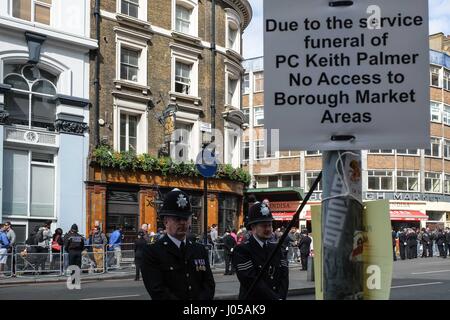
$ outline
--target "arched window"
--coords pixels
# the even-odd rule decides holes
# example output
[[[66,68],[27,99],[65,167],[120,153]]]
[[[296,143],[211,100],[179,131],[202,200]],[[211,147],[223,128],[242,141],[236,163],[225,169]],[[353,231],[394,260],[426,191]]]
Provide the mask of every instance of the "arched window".
[[[12,123],[32,127],[46,128],[48,130],[54,131],[54,123],[56,119],[56,87],[57,77],[42,69],[32,65],[6,65],[4,83],[12,86],[12,88],[5,96],[5,109],[9,114],[9,118]]]

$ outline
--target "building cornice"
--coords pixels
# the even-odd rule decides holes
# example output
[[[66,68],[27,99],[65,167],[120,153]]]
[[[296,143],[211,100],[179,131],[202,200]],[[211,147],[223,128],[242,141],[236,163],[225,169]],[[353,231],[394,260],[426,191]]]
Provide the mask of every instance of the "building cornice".
[[[240,19],[242,23],[242,31],[250,24],[252,17],[253,13],[252,8],[250,4],[247,0],[224,0],[225,3],[229,5],[240,15]]]

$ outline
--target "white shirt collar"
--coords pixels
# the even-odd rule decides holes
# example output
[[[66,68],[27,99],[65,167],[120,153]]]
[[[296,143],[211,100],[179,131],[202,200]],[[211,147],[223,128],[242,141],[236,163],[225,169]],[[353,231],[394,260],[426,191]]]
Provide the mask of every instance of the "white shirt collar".
[[[254,239],[258,242],[261,247],[263,248],[265,242],[269,241],[268,240],[264,241],[260,239],[255,235],[253,235]]]
[[[169,234],[167,234],[167,235],[172,242],[173,242],[179,249],[182,241],[179,240],[173,237]],[[186,246],[186,239],[183,240],[183,241],[185,244]]]

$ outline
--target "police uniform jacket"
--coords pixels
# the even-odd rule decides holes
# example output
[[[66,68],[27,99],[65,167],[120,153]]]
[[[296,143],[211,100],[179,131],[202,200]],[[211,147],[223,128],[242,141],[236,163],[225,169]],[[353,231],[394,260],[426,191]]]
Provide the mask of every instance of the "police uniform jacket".
[[[311,243],[312,241],[310,237],[305,235],[300,240],[299,245],[299,249],[301,253],[302,254],[306,254],[310,253],[310,249]]]
[[[405,245],[407,244],[405,244],[407,241],[407,237],[405,233],[404,232],[400,232],[402,233],[399,233],[399,241],[400,245],[406,246]]]
[[[430,237],[428,233],[426,232],[424,232],[422,236],[422,244],[425,245],[429,245],[430,243]]]
[[[270,254],[276,247],[275,243],[267,242],[267,248],[264,250],[252,235],[249,240],[239,245],[234,249],[232,262],[240,283],[239,299],[244,299],[248,290],[264,265]],[[282,256],[281,249],[276,254],[265,272],[248,297],[249,300],[273,300],[286,299],[289,285],[289,273],[288,264],[286,258]]]
[[[209,264],[207,250],[201,245],[188,240],[186,242],[185,255],[184,259],[181,251],[169,237],[166,235],[153,244],[148,246],[144,249],[142,271],[143,280],[146,288],[153,300],[208,300],[213,299],[215,291],[215,282]]]
[[[444,244],[445,242],[445,235],[441,232],[437,232],[436,235],[436,244],[439,245],[439,246]]]

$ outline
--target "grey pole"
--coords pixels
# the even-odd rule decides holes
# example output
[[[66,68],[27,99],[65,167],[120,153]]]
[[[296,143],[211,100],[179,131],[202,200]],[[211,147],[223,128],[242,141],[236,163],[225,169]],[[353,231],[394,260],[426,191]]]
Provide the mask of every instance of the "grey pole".
[[[363,207],[362,203],[361,160],[361,151],[325,151],[323,155],[323,182],[322,205],[322,264],[323,288],[324,300],[363,299],[363,267],[361,246],[362,242],[362,217]]]

